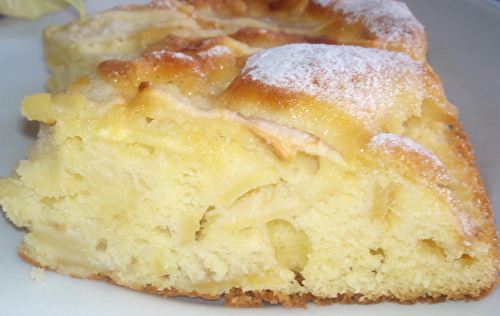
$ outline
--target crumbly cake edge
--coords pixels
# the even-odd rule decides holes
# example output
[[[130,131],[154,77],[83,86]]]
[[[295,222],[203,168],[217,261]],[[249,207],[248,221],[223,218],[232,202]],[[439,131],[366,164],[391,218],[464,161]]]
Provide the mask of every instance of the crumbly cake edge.
[[[139,284],[125,284],[119,283],[109,276],[101,273],[88,276],[70,274],[71,277],[84,279],[99,280],[112,284],[116,284],[134,290],[160,295],[165,297],[184,296],[192,298],[201,298],[209,300],[218,300],[224,295],[225,306],[234,308],[245,307],[262,307],[263,301],[272,304],[280,304],[286,308],[295,307],[307,308],[306,303],[312,301],[318,306],[325,306],[335,304],[350,305],[354,304],[367,305],[389,302],[407,305],[412,305],[418,303],[424,303],[433,304],[453,300],[479,301],[489,295],[500,283],[500,243],[497,230],[494,224],[494,214],[490,205],[485,186],[476,163],[474,152],[461,123],[451,125],[450,134],[450,139],[457,151],[474,172],[470,175],[469,182],[473,187],[474,197],[482,201],[483,208],[482,210],[488,220],[488,231],[485,232],[487,240],[495,250],[493,261],[497,263],[497,272],[490,286],[482,289],[478,296],[458,292],[434,297],[429,295],[416,297],[409,295],[407,299],[401,299],[389,296],[381,296],[376,299],[367,299],[359,300],[365,295],[353,293],[340,294],[335,297],[317,297],[311,294],[289,294],[268,290],[243,292],[240,288],[232,288],[227,294],[213,295],[201,294],[196,291],[184,291],[173,288],[160,290],[156,287],[149,285],[144,286]],[[23,260],[32,265],[49,271],[58,272],[56,268],[41,265],[38,261],[30,257],[23,249],[22,244],[18,250],[18,254]]]
[[[334,297],[326,297],[328,298],[317,297],[309,293],[304,295],[275,292],[271,290],[253,291],[244,292],[239,288],[232,288],[227,294],[213,295],[201,294],[196,291],[180,291],[174,288],[160,290],[156,287],[149,285],[145,286],[132,284],[120,284],[110,277],[104,274],[98,273],[87,277],[80,275],[70,274],[71,277],[83,279],[98,280],[142,292],[160,295],[167,297],[183,296],[193,298],[200,298],[208,300],[217,300],[224,296],[224,302],[226,307],[238,308],[257,307],[262,307],[264,302],[275,305],[280,304],[284,307],[288,308],[293,307],[307,308],[307,302],[313,302],[318,306],[327,306],[335,304],[352,305],[356,304],[363,305],[368,305],[386,302],[396,303],[406,305],[413,305],[417,303],[423,303],[432,304],[444,302],[451,300],[479,301],[486,297],[497,287],[500,282],[500,277],[497,275],[490,287],[482,289],[478,296],[474,296],[467,294],[458,293],[452,297],[445,295],[437,297],[428,296],[415,298],[410,296],[404,300],[388,296],[382,296],[375,299],[371,299],[359,300],[364,296],[361,294],[341,294]],[[57,272],[57,268],[52,268],[49,266],[44,266],[34,259],[30,257],[19,248],[18,254],[26,262],[36,267],[49,271]]]

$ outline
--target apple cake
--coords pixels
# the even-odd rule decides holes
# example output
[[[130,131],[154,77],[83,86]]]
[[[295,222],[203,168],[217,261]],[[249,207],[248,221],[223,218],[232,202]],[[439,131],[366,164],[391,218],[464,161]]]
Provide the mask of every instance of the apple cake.
[[[169,296],[181,295],[211,299],[224,298],[227,306],[260,306],[264,301],[289,307],[304,306],[310,300],[321,306],[334,303],[366,304],[387,301],[406,303],[480,299],[493,290],[499,282],[499,244],[492,211],[470,146],[459,122],[457,109],[447,101],[440,81],[422,57],[426,46],[419,26],[400,38],[391,36],[353,42],[366,46],[335,45],[335,36],[298,34],[298,22],[333,33],[344,23],[363,25],[371,20],[360,16],[387,16],[379,12],[366,13],[389,5],[406,13],[404,5],[388,1],[291,1],[295,6],[285,7],[279,2],[246,3],[222,1],[162,1],[149,6],[120,9],[117,14],[189,13],[209,33],[196,37],[198,24],[184,34],[170,35],[154,43],[136,43],[136,28],[122,41],[134,52],[126,59],[98,60],[117,50],[99,42],[92,58],[62,47],[66,54],[83,56],[85,65],[99,64],[93,72],[78,79],[62,93],[29,95],[23,102],[22,112],[28,119],[41,122],[38,138],[9,178],[0,179],[0,204],[10,221],[28,230],[18,255],[38,267],[81,278],[100,279],[133,289]],[[266,3],[271,19],[256,18]],[[115,11],[88,18],[90,24]],[[160,32],[176,32],[178,26],[168,26]],[[317,20],[308,15],[320,7]],[[72,74],[84,74],[88,69],[79,68]],[[358,3],[356,14],[346,10]],[[77,59],[71,60],[60,67],[70,67]],[[89,38],[104,36],[92,31]],[[417,38],[409,47],[405,41]]]

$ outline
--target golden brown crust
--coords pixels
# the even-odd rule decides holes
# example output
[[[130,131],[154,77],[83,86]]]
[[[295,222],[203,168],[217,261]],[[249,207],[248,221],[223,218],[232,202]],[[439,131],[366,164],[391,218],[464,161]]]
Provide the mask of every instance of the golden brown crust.
[[[316,0],[279,1],[251,0],[241,1],[235,0],[161,0],[142,6],[132,5],[90,16],[83,25],[78,21],[62,26],[51,25],[44,32],[45,47],[49,68],[54,72],[48,82],[49,90],[62,92],[73,82],[85,75],[90,75],[100,61],[112,58],[125,58],[132,53],[141,53],[149,45],[164,38],[173,33],[188,37],[224,35],[238,32],[248,27],[262,28],[275,32],[283,43],[303,42],[361,46],[402,52],[417,60],[424,61],[427,47],[425,35],[422,26],[404,5],[395,1],[379,0],[331,1],[332,6],[321,7]],[[267,47],[264,40],[260,37],[252,39],[263,47]],[[120,30],[120,24],[129,31],[125,33],[118,33],[113,29]],[[366,10],[366,4],[373,6],[376,15],[370,14],[371,10]],[[134,16],[144,22],[134,24]],[[348,9],[353,4],[360,10]],[[109,27],[108,23],[112,23],[113,27]]]
[[[500,271],[500,243],[497,230],[494,224],[494,215],[490,205],[489,199],[487,195],[487,191],[482,178],[477,167],[476,160],[472,146],[467,140],[467,136],[464,131],[462,124],[458,123],[453,125],[450,133],[453,139],[453,146],[456,151],[461,157],[462,161],[467,165],[467,171],[464,173],[468,175],[468,180],[473,196],[472,200],[477,202],[480,214],[483,218],[483,222],[478,223],[479,232],[475,232],[481,240],[490,244],[492,251],[491,255],[497,267],[497,271]],[[496,278],[496,285],[500,284],[500,277],[497,273]],[[493,287],[488,293],[495,289]]]
[[[333,43],[399,51],[408,54],[417,60],[424,60],[427,47],[426,40],[422,25],[413,17],[407,7],[402,3],[394,1],[336,0],[326,5],[314,0],[244,0],[172,0],[168,1],[155,1],[150,4],[143,6],[134,5],[125,7],[126,10],[143,10],[147,9],[164,10],[175,9],[194,16],[201,27],[205,28],[216,25],[211,21],[211,17],[219,17],[228,18],[232,17],[269,18],[274,19],[277,24],[284,23],[304,25],[306,33]],[[375,9],[365,10],[366,5],[374,5],[382,8],[379,15],[372,16],[369,12]],[[358,12],[351,12],[350,7],[353,3]],[[311,24],[316,26],[311,28]]]
[[[174,36],[169,36],[164,40],[153,45],[147,49],[140,58],[132,61],[121,61],[113,59],[102,62],[97,69],[98,74],[109,83],[114,85],[116,89],[130,96],[135,96],[141,83],[147,81],[150,85],[163,84],[175,84],[184,95],[194,94],[199,95],[210,96],[207,87],[212,86],[225,88],[230,81],[236,76],[242,60],[231,47],[232,38],[226,37],[219,37],[196,39],[191,39]],[[226,48],[219,54],[211,54],[210,50],[217,46]]]
[[[424,60],[427,49],[427,45],[423,28],[417,21],[410,18],[408,9],[405,4],[395,1],[373,1],[357,0],[353,1],[339,0],[323,1],[319,1],[311,0],[306,10],[308,16],[315,19],[322,18],[325,22],[319,30],[323,34],[327,34],[338,39],[342,40],[343,44],[397,51],[407,53],[417,60]],[[399,38],[395,45],[391,39]],[[378,10],[379,14],[371,14]]]
[[[164,39],[160,41],[148,45],[142,54],[143,55],[150,52],[166,50],[172,52],[180,52],[188,54],[193,54],[198,52],[205,51],[217,45],[224,45],[225,38],[221,36],[220,37],[204,38],[190,38],[178,36],[171,34]]]
[[[287,33],[283,31],[277,32],[263,28],[251,27],[245,27],[240,29],[236,32],[228,35],[230,37],[238,41],[255,47],[270,48],[289,44],[298,43],[321,44],[333,44],[340,45],[339,41],[327,36],[311,36]]]

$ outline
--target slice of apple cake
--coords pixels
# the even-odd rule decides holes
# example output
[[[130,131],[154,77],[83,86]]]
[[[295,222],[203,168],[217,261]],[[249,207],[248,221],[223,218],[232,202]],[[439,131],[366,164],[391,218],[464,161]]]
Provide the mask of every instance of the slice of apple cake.
[[[18,254],[34,265],[77,277],[107,280],[133,289],[171,296],[184,295],[214,299],[224,295],[228,306],[258,306],[264,301],[302,307],[308,300],[320,304],[395,301],[404,303],[483,298],[499,283],[499,247],[493,216],[471,149],[458,121],[457,110],[446,99],[440,81],[425,62],[415,61],[407,54],[369,48],[316,44],[292,44],[266,50],[225,35],[206,39],[172,39],[130,61],[109,60],[100,64],[95,74],[82,78],[61,94],[37,94],[24,99],[22,110],[27,119],[41,121],[38,139],[14,171],[12,178],[0,179],[0,205],[15,225],[29,229]]]

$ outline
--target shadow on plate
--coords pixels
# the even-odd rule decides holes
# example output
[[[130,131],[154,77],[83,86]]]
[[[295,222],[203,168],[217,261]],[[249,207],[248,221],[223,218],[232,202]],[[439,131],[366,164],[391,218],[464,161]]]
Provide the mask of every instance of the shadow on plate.
[[[19,119],[23,121],[18,125],[22,126],[22,134],[34,140],[36,140],[39,129],[39,122],[35,121],[30,121],[23,117]]]

